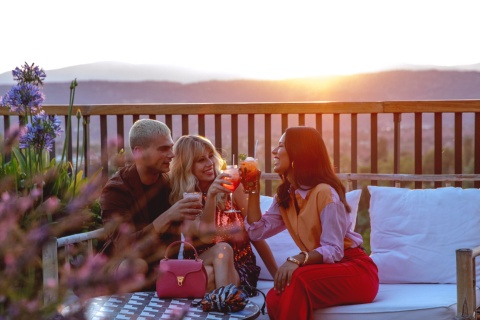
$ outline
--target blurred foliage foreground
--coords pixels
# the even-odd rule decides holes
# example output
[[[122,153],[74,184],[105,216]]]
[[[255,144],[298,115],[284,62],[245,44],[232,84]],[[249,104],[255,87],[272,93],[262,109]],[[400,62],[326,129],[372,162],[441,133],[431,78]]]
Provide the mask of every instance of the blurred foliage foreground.
[[[60,159],[48,159],[54,141],[63,131],[56,116],[45,114],[41,105],[44,99],[41,89],[45,75],[44,71],[37,66],[26,64],[12,71],[13,77],[17,82],[8,93],[0,97],[0,107],[9,108],[10,112],[18,114],[19,123],[11,125],[3,141],[0,151],[0,319],[83,319],[83,305],[90,297],[117,292],[128,282],[129,275],[114,279],[108,277],[102,272],[107,262],[103,255],[90,256],[81,253],[82,247],[69,246],[59,254],[59,283],[54,279],[42,279],[42,248],[53,237],[59,237],[93,229],[98,227],[99,211],[96,201],[100,191],[99,173],[87,178],[80,169],[82,160],[81,138],[77,136],[77,153],[75,165],[66,160],[65,154],[71,122],[76,81],[72,81],[70,89],[70,107],[66,132],[64,151]],[[73,291],[76,297],[76,308],[63,304]],[[46,299],[45,291],[53,293],[54,299]],[[82,115],[78,111],[75,116],[78,122],[82,121]],[[73,262],[65,257],[67,253],[77,260]]]

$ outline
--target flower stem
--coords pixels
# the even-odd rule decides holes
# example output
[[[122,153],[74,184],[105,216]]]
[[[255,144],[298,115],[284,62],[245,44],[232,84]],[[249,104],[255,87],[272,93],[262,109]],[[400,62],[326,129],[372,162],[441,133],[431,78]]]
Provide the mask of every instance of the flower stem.
[[[62,165],[66,157],[66,154],[68,146],[68,142],[70,137],[71,119],[72,112],[76,86],[78,85],[76,79],[71,82],[70,89],[70,93],[69,108],[67,121],[66,130],[65,129],[66,133],[65,139],[64,146],[60,163]]]
[[[86,124],[86,120],[84,119],[83,119],[82,124],[83,124],[82,139],[81,159],[80,163],[82,167],[83,165],[84,167],[84,162],[86,167],[87,163],[85,161],[85,147],[87,143],[87,137],[85,133]],[[83,116],[81,117],[83,118]]]
[[[74,181],[73,191],[72,196],[75,196],[76,186],[77,181],[78,165],[79,153],[79,149],[80,141],[79,143],[80,135],[80,124],[81,114],[79,109],[77,112],[77,132],[76,151],[76,160],[75,164]]]

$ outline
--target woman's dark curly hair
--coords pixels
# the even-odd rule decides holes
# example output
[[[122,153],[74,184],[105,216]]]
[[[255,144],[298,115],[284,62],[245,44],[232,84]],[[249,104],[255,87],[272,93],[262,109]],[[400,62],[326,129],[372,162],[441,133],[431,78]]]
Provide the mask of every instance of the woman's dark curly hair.
[[[288,128],[285,132],[285,137],[284,146],[291,162],[290,167],[281,175],[282,181],[277,190],[277,196],[280,207],[288,208],[290,204],[290,190],[291,184],[286,178],[289,172],[293,171],[293,177],[294,183],[297,187],[310,189],[319,184],[324,183],[329,185],[335,189],[339,196],[341,201],[345,206],[347,212],[351,211],[346,199],[344,186],[335,173],[332,165],[324,142],[320,133],[315,129],[310,127],[301,126]]]

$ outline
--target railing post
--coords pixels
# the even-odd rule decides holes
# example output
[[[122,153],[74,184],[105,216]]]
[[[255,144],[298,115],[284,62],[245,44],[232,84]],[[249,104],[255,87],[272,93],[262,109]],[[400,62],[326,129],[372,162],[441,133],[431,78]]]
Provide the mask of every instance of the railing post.
[[[189,130],[189,116],[184,114],[182,114],[181,117],[181,129],[182,135],[188,135],[190,133]]]
[[[454,174],[462,174],[463,158],[463,152],[462,125],[463,121],[462,120],[462,113],[454,113],[454,168]],[[462,183],[457,181],[455,184],[456,187],[461,187]]]
[[[347,182],[346,187],[347,185],[346,189],[346,193],[347,192],[354,190],[353,181],[354,180],[348,179]]]
[[[480,174],[480,113],[475,113],[475,120],[474,147],[475,145],[474,154],[474,173],[476,174]],[[476,188],[480,188],[480,181],[475,181],[474,183],[474,187]]]
[[[442,174],[443,148],[442,142],[443,128],[442,113],[436,112],[434,115],[434,174]],[[441,187],[441,183],[435,182],[434,184],[435,188]]]
[[[58,296],[57,290],[59,285],[58,270],[57,242],[57,238],[52,237],[45,243],[42,249],[42,258],[43,280],[43,284],[44,304],[46,305],[53,302],[57,300]]]
[[[102,185],[106,183],[109,177],[109,170],[108,147],[108,129],[107,116],[101,114],[100,119],[100,152],[101,156],[102,176]]]
[[[10,139],[10,137],[8,137],[6,133],[9,131],[10,127],[10,117],[9,115],[5,115],[3,118],[3,122],[4,130],[3,135],[4,143],[6,143],[6,139]],[[5,157],[4,161],[7,162],[11,160],[11,156],[10,152],[9,152],[4,155]],[[1,151],[4,152],[4,150]]]
[[[214,134],[215,136],[215,147],[218,149],[216,150],[221,150],[222,148],[222,128],[221,115],[214,115],[214,124],[215,130]]]
[[[235,156],[235,163],[238,163],[238,157],[240,153],[244,153],[239,151],[239,138],[238,119],[238,115],[232,113],[231,118],[231,153],[230,157],[231,159],[234,154]],[[252,153],[248,153],[253,155],[253,151]]]
[[[120,115],[117,115],[116,117],[117,131],[117,153],[121,151],[123,148],[125,151],[125,143],[126,143],[124,135],[124,116]]]
[[[253,114],[248,114],[247,118],[247,122],[248,142],[248,155],[253,155],[255,150],[255,115]]]
[[[394,113],[394,172],[395,174],[400,173],[400,135],[401,131],[400,128],[401,118],[401,114],[399,113]]]
[[[83,139],[84,159],[84,174],[87,178],[89,176],[90,160],[91,149],[90,148],[90,116],[88,115],[84,115],[83,118],[83,123],[82,121],[84,135]]]
[[[423,113],[415,113],[415,118],[414,123],[415,129],[414,138],[414,168],[415,166],[414,173],[417,174],[422,174],[423,170],[422,144],[423,137],[422,128],[422,123]],[[422,189],[422,181],[415,181],[415,189]]]
[[[456,252],[457,287],[457,320],[474,320],[475,318],[476,301],[475,294],[475,276],[474,278],[475,270],[473,260],[472,249],[457,249]]]
[[[371,121],[370,128],[370,139],[371,151],[370,155],[371,167],[370,173],[378,173],[378,117],[377,113],[371,113],[370,116]],[[370,184],[374,186],[378,185],[378,181],[371,181],[371,183]]]
[[[269,147],[265,150],[266,153],[270,154],[272,143],[272,126],[271,115],[269,114],[265,114],[265,129],[264,133],[265,141],[265,147]],[[271,172],[271,169],[272,157],[268,156],[265,155],[264,172]],[[272,180],[271,182],[270,180],[265,182],[265,195],[271,196],[272,194]]]
[[[351,161],[350,172],[355,173],[359,172],[358,171],[358,151],[357,147],[358,145],[358,137],[357,132],[358,134],[357,121],[357,115],[356,113],[352,113],[351,118]],[[352,184],[352,188],[356,189],[357,187],[357,181],[353,181]]]
[[[333,117],[333,162],[336,172],[340,172],[341,171],[340,156],[340,114],[334,114]]]

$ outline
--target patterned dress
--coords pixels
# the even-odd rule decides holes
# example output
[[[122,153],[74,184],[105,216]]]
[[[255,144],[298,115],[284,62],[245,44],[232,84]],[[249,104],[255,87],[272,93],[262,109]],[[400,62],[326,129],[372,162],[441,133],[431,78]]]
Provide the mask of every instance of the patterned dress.
[[[211,244],[206,244],[196,248],[198,254],[203,253],[215,244],[219,242],[226,242],[232,246],[234,254],[234,265],[240,277],[240,284],[249,286],[256,287],[260,272],[260,267],[256,265],[256,257],[252,250],[250,240],[244,226],[244,221],[240,212],[234,213],[226,213],[217,207],[215,220],[218,234]],[[193,250],[187,250],[187,246],[184,253],[184,257],[190,259],[194,258],[193,254]],[[231,208],[231,203],[228,199],[225,204],[227,210]],[[247,291],[251,297],[254,294],[247,289]]]

